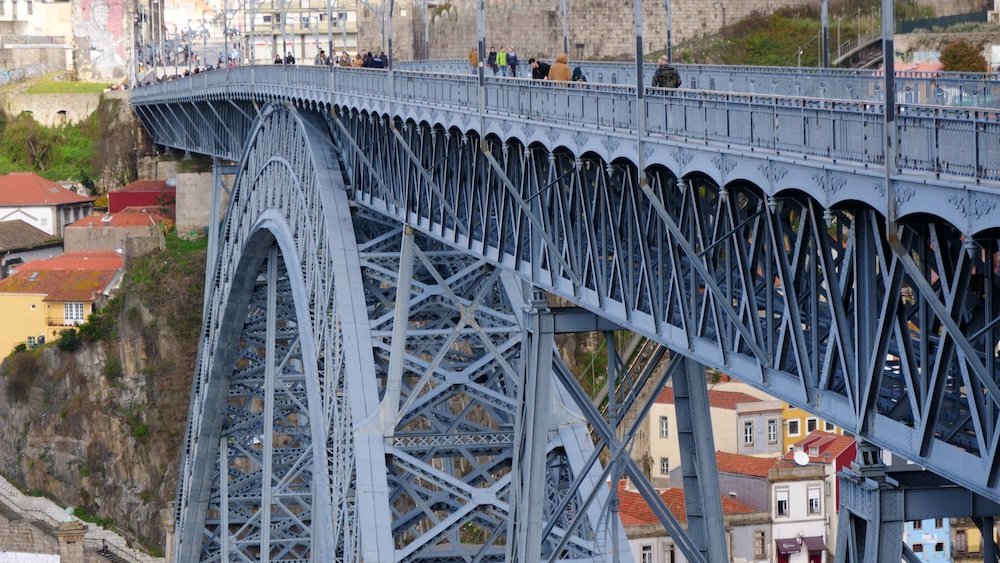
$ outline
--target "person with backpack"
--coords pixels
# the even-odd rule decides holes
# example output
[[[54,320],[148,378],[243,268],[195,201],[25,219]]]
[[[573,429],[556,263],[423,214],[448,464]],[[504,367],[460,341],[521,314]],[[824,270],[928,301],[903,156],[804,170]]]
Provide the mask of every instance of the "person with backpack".
[[[675,68],[668,63],[668,58],[664,55],[659,56],[659,65],[654,75],[652,85],[653,87],[662,88],[678,88],[681,84],[681,79],[679,74]]]

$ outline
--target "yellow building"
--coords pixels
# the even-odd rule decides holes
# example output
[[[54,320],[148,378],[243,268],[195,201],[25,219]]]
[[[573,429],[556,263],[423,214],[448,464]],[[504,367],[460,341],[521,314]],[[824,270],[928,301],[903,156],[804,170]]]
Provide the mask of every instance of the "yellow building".
[[[0,282],[0,317],[5,321],[0,324],[0,356],[9,353],[17,344],[36,345],[57,337],[60,331],[84,323],[89,314],[95,311],[99,301],[110,293],[120,282],[124,264],[123,258],[115,252],[70,253],[45,260],[34,261],[19,267],[16,273]]]
[[[952,549],[951,560],[957,563],[974,562],[983,562],[982,546],[983,535],[971,518],[958,518],[951,521],[951,543]]]
[[[783,447],[784,451],[792,450],[793,445],[815,431],[820,430],[834,434],[843,435],[843,430],[831,423],[823,420],[808,412],[783,402],[782,418],[783,424]]]

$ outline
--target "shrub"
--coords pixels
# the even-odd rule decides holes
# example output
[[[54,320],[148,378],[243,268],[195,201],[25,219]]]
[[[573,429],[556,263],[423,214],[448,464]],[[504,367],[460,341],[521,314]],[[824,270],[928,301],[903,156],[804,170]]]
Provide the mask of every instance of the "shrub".
[[[123,373],[121,361],[117,356],[109,356],[105,362],[104,367],[104,375],[109,381],[113,382],[122,376]]]
[[[15,402],[21,403],[29,398],[31,389],[34,384],[36,374],[40,373],[42,368],[39,355],[30,353],[19,353],[9,357],[2,363],[2,372],[6,379],[6,390],[9,397]]]
[[[78,350],[81,345],[81,340],[76,329],[66,329],[61,331],[60,331],[58,340],[56,342],[57,347],[62,351],[71,352]]]
[[[941,52],[940,61],[946,71],[969,72],[987,72],[989,68],[980,48],[964,40],[956,40],[945,45]]]
[[[24,343],[20,343],[16,345],[15,345],[13,349],[13,353],[17,353],[26,352],[28,348],[26,344]]]

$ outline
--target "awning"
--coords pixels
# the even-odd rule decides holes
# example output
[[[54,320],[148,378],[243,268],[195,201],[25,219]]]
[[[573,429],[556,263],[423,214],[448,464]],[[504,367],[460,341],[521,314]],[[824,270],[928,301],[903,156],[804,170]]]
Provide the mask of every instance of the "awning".
[[[803,537],[802,540],[808,551],[826,551],[827,547],[825,544],[822,536],[815,536],[811,537]]]
[[[801,547],[799,541],[795,537],[790,539],[775,539],[778,554],[788,554],[800,552]]]

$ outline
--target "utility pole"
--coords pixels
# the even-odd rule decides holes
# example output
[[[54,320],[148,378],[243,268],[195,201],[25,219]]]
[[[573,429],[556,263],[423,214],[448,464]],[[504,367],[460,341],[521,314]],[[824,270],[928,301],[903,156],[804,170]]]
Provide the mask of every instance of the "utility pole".
[[[821,5],[821,62],[821,66],[824,68],[829,68],[829,0],[822,0]]]
[[[562,26],[563,53],[569,54],[568,29],[568,4],[567,0],[561,0]]]
[[[665,50],[668,61],[668,64],[672,64],[672,11],[671,0],[663,0],[663,5],[665,13],[666,26],[666,43]]]

